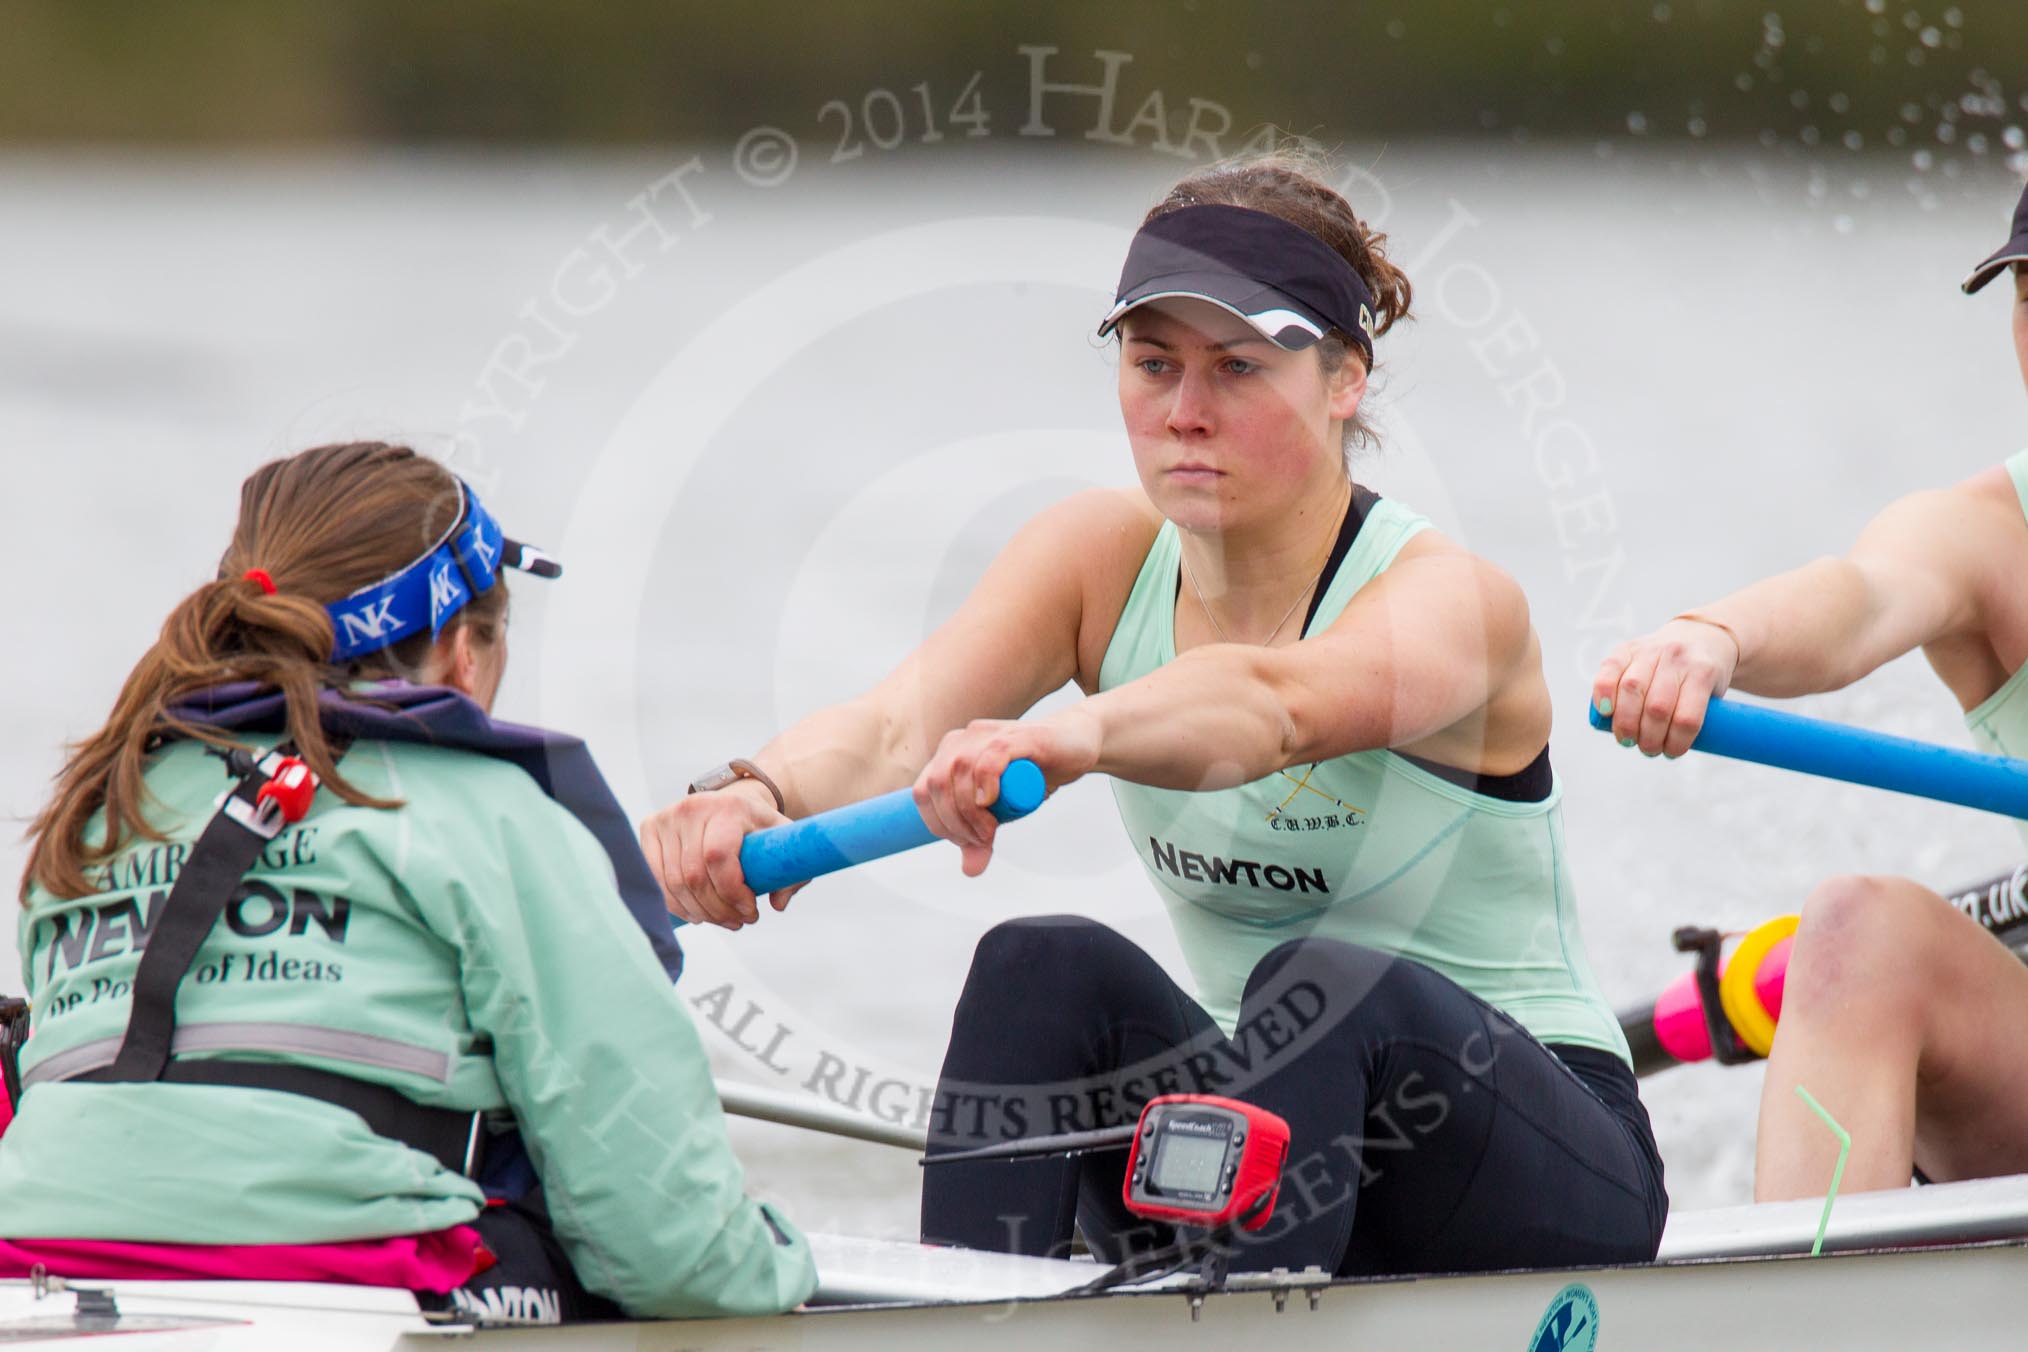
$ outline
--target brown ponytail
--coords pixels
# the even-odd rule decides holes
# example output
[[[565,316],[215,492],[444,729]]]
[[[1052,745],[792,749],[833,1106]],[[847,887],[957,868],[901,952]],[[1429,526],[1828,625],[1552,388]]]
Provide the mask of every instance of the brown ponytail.
[[[1342,195],[1325,184],[1332,167],[1323,153],[1294,142],[1270,152],[1219,162],[1180,181],[1148,212],[1143,224],[1171,211],[1202,204],[1238,206],[1266,212],[1303,229],[1344,257],[1374,296],[1374,338],[1387,332],[1396,322],[1411,318],[1412,288],[1406,275],[1385,256],[1387,236],[1363,223]],[[1347,334],[1333,330],[1316,349],[1327,375],[1335,372],[1350,355],[1366,360]],[[1355,417],[1346,427],[1347,448],[1376,440],[1363,419]]]
[[[50,801],[30,826],[31,853],[20,890],[24,905],[31,886],[68,898],[96,891],[85,872],[137,838],[159,842],[164,836],[144,815],[146,758],[169,736],[187,737],[218,746],[240,745],[228,735],[173,717],[170,707],[202,689],[245,680],[280,690],[286,700],[288,736],[325,785],[347,803],[382,808],[400,805],[362,793],[340,774],[318,716],[319,691],[361,677],[416,674],[427,659],[433,640],[423,633],[339,668],[329,662],[335,638],[325,605],[386,577],[418,558],[447,532],[460,508],[459,486],[451,472],[406,447],[364,441],[319,447],[261,467],[243,483],[238,523],[215,580],[201,586],[170,612],[156,641],[131,672],[104,727],[73,746]],[[502,581],[462,608],[446,628],[470,624],[483,639],[497,639],[507,603]],[[84,839],[88,823],[103,808],[105,826],[96,842]],[[257,568],[272,578],[274,595],[244,574]]]

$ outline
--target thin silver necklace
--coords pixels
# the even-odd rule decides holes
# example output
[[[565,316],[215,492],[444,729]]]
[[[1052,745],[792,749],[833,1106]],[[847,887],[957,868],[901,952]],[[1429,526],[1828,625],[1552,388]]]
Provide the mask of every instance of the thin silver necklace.
[[[1227,643],[1237,642],[1226,634],[1208,603],[1188,563],[1187,554],[1178,550],[1184,574],[1189,581],[1202,609],[1220,640]],[[1257,646],[1268,646],[1291,617],[1297,607],[1321,581],[1324,568],[1329,566],[1331,551],[1327,550],[1325,559],[1313,581],[1300,591],[1275,626]],[[1342,516],[1339,529],[1343,528]]]

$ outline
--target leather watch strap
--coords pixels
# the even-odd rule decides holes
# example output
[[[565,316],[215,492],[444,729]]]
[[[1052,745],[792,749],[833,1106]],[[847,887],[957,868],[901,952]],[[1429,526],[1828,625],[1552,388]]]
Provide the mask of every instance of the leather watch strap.
[[[785,798],[777,784],[769,776],[750,760],[736,758],[700,776],[689,785],[689,793],[715,791],[724,788],[741,779],[751,779],[763,785],[771,794],[778,812],[787,815]]]

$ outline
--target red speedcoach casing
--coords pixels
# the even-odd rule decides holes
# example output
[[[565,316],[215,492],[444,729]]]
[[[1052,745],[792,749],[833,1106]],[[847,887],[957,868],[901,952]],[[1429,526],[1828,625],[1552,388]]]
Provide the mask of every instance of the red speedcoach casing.
[[[1236,1100],[1206,1095],[1166,1095],[1150,1100],[1141,1114],[1127,1164],[1122,1198],[1130,1211],[1145,1218],[1206,1228],[1232,1224],[1265,1196],[1266,1204],[1243,1224],[1246,1230],[1260,1230],[1272,1213],[1289,1147],[1289,1126],[1279,1115]]]

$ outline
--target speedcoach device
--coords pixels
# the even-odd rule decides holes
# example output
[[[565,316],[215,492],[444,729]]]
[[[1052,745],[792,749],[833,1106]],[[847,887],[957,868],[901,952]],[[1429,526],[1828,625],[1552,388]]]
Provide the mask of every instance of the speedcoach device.
[[[1237,1222],[1249,1231],[1263,1227],[1271,1215],[1290,1141],[1288,1124],[1278,1115],[1229,1098],[1195,1095],[1166,1095],[1151,1100],[1142,1112],[1130,1150],[1122,1196],[1128,1208],[1141,1217],[1197,1227],[1221,1227]]]

